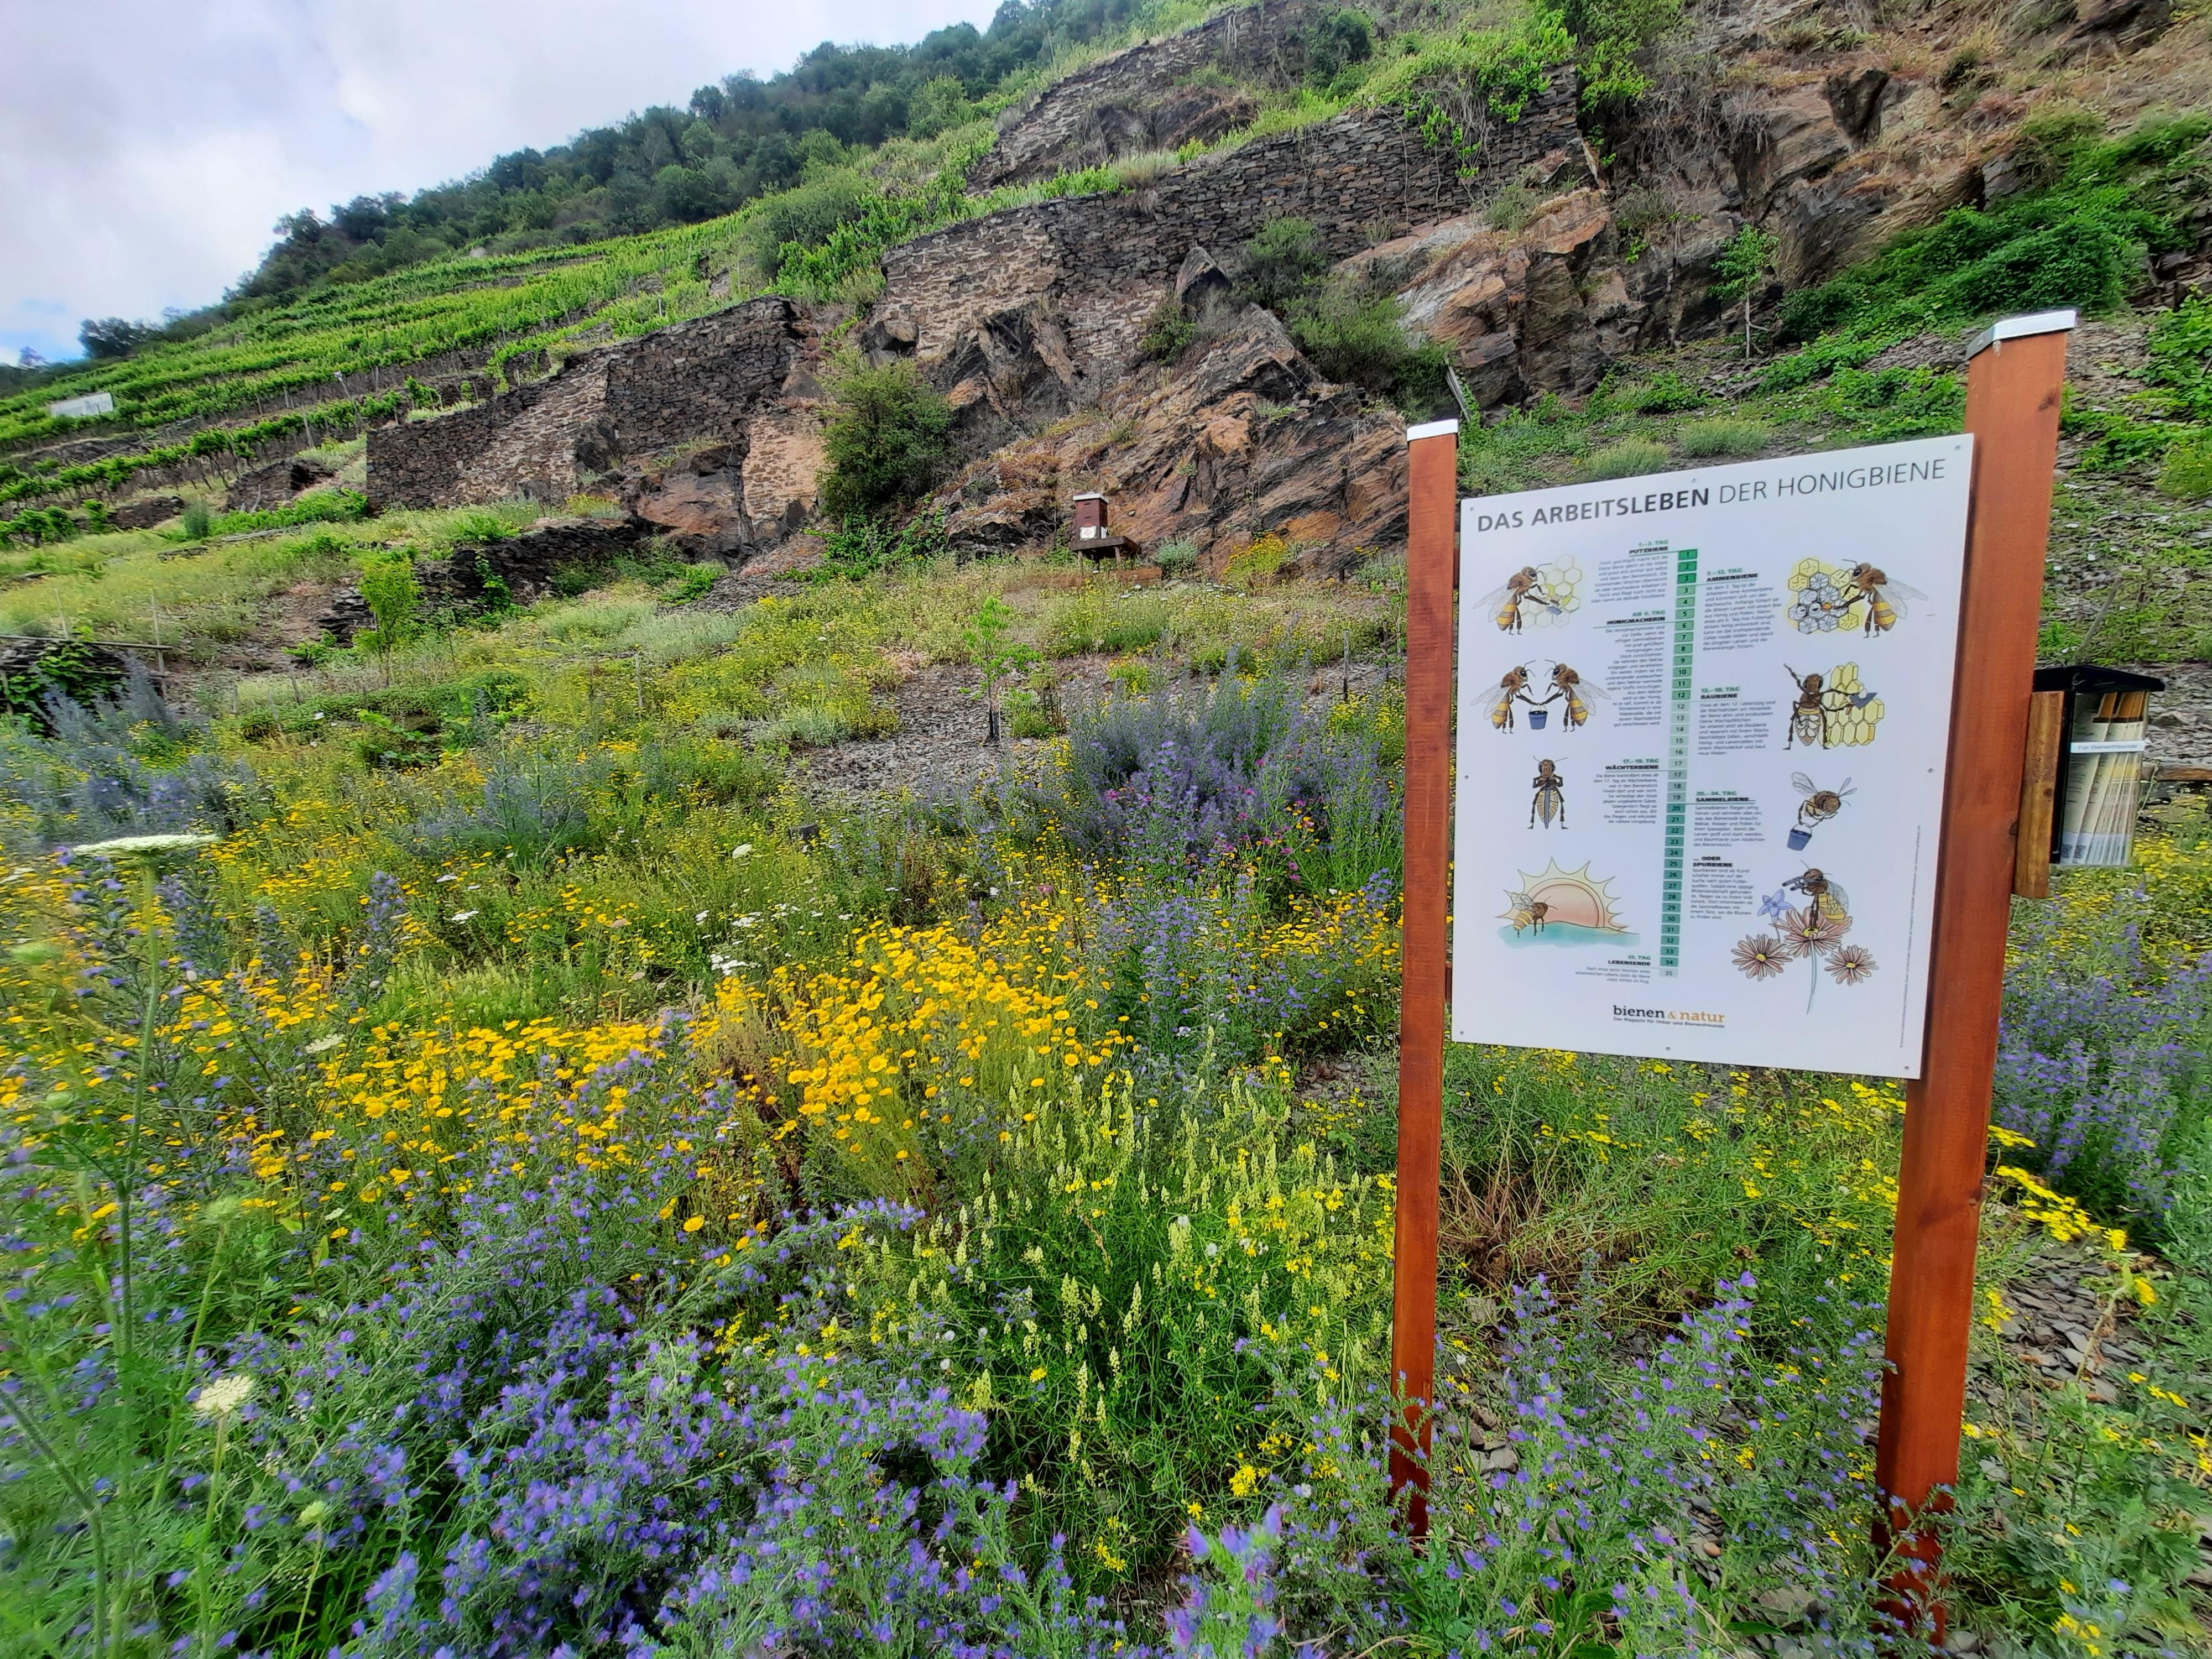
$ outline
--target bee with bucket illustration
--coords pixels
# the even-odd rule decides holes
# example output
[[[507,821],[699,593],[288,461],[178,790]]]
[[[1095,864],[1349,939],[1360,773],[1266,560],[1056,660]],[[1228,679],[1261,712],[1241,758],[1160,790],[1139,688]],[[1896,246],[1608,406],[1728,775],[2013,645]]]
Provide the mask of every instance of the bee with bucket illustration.
[[[1524,567],[1480,601],[1480,608],[1492,617],[1499,631],[1519,635],[1530,622],[1540,627],[1554,623],[1578,607],[1583,571],[1571,559],[1535,567]]]
[[[1791,781],[1802,798],[1796,813],[1796,822],[1788,833],[1788,844],[1791,851],[1801,851],[1808,844],[1812,830],[1838,815],[1849,797],[1855,793],[1851,779],[1846,777],[1838,789],[1822,789],[1804,772],[1793,773]]]
[[[1785,663],[1784,666],[1797,688],[1787,720],[1784,747],[1857,747],[1872,742],[1886,709],[1878,694],[1863,688],[1856,664],[1845,664],[1826,674],[1815,672],[1802,675]]]
[[[1529,821],[1529,827],[1535,827],[1540,818],[1546,829],[1552,827],[1555,819],[1560,828],[1566,828],[1564,780],[1559,775],[1555,763],[1549,758],[1538,761],[1537,775],[1532,781],[1533,794]]]
[[[1605,687],[1584,679],[1577,671],[1564,662],[1555,663],[1549,676],[1547,694],[1532,706],[1529,715],[1530,729],[1542,729],[1550,704],[1562,702],[1563,726],[1567,730],[1578,729],[1588,723],[1592,711],[1588,697],[1610,700]]]
[[[1844,568],[1808,557],[1799,561],[1790,572],[1789,618],[1796,630],[1807,634],[1862,631],[1869,638],[1891,631],[1906,614],[1906,601],[1925,598],[1917,590],[1892,580],[1883,568],[1865,561]]]
[[[1531,678],[1526,665],[1516,665],[1501,677],[1496,686],[1484,694],[1484,704],[1493,728],[1501,732],[1513,731],[1516,724],[1515,703],[1528,703],[1528,690]],[[1541,726],[1540,719],[1534,718],[1542,712],[1531,704],[1532,725]]]

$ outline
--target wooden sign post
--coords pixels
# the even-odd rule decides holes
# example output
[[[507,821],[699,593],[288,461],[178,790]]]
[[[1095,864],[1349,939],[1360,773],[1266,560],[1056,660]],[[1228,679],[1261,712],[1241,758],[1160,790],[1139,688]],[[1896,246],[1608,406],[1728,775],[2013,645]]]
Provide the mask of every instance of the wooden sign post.
[[[1972,499],[1938,870],[1924,1068],[1907,1090],[1877,1455],[1877,1481],[1889,1504],[1882,1540],[1898,1547],[1906,1565],[1893,1578],[1900,1615],[1932,1620],[1940,1643],[1945,1618],[1936,1586],[1936,1541],[1919,1517],[1946,1503],[1959,1468],[1977,1245],[2036,648],[2070,310],[2002,321],[1977,339],[1969,366],[1966,428],[1975,437]]]
[[[1450,777],[1457,526],[1456,421],[1409,428],[1401,1023],[1395,1221],[1392,1370],[1404,1407],[1393,1426],[1389,1474],[1392,1495],[1405,1494],[1407,1526],[1416,1538],[1426,1536],[1430,1407],[1433,1399],[1443,1075],[1447,975],[1447,898],[1451,818]]]
[[[1958,1474],[1979,1214],[2012,892],[2035,891],[2040,860],[2021,857],[2023,817],[2039,851],[2048,845],[2048,787],[2023,788],[2031,732],[2031,698],[2068,331],[2075,313],[2057,312],[1998,322],[1970,350],[1966,426],[1974,440],[1951,703],[1930,920],[1923,1048],[1893,1075],[1920,1073],[1908,1085],[1877,1458],[1881,1542],[1899,1551],[1892,1610],[1943,1633],[1936,1534],[1923,1518],[1940,1510]],[[1436,1320],[1443,1060],[1445,1035],[1457,553],[1456,430],[1449,421],[1409,429],[1404,921],[1392,1370],[1402,1405],[1392,1425],[1391,1486],[1415,1537],[1425,1534]],[[1704,491],[1676,489],[1627,504],[1661,512]],[[1469,526],[1522,522],[1510,501],[1489,517],[1470,507]],[[2046,717],[2037,727],[2042,750],[2056,740]]]

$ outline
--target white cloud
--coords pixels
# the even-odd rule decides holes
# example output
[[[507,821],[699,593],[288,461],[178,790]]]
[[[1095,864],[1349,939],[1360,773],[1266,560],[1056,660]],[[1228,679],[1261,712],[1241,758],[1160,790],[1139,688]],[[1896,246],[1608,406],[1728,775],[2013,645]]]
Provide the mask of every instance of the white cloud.
[[[925,9],[884,0],[797,0],[787,4],[674,0],[629,8],[596,0],[11,0],[6,12],[8,97],[0,100],[0,355],[29,344],[53,357],[74,353],[76,320],[88,316],[147,317],[213,301],[259,257],[280,215],[384,190],[410,191],[464,174],[507,149],[546,146],[653,103],[682,103],[694,88],[744,68],[770,76],[823,40],[907,41],[951,21],[988,22],[994,0],[933,0]]]

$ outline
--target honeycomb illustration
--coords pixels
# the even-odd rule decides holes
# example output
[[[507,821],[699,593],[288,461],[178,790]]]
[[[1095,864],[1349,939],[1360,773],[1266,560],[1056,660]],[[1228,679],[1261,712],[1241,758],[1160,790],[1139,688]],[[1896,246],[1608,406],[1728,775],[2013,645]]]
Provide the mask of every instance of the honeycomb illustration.
[[[1876,697],[1863,705],[1835,710],[1828,715],[1828,743],[1831,747],[1860,746],[1871,743],[1886,711],[1882,699]],[[1855,698],[1865,693],[1856,663],[1846,663],[1837,667],[1826,679],[1826,687]]]
[[[1787,611],[1792,625],[1801,633],[1810,635],[1839,631],[1856,631],[1862,627],[1862,612],[1855,599],[1844,599],[1849,586],[1848,570],[1809,556],[1800,560],[1791,569],[1788,580],[1791,600]]]
[[[1585,580],[1584,572],[1572,556],[1537,568],[1541,589],[1551,595],[1558,608],[1532,604],[1522,606],[1523,626],[1533,628],[1546,628],[1564,624],[1579,605],[1579,590]]]

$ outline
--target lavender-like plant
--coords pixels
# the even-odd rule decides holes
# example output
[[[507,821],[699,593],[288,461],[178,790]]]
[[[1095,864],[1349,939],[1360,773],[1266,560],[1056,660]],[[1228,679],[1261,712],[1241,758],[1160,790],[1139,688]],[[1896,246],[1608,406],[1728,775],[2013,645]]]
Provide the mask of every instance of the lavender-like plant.
[[[2032,933],[2008,976],[1996,1082],[1995,1121],[2035,1143],[2021,1155],[2063,1189],[2100,1208],[2137,1217],[2154,1231],[2160,1227],[2174,1173],[2178,1121],[2206,1059],[2208,1022],[2212,1022],[2212,956],[2161,979],[2147,970],[2136,931],[2130,926],[2115,939],[2087,951],[2039,948]]]

